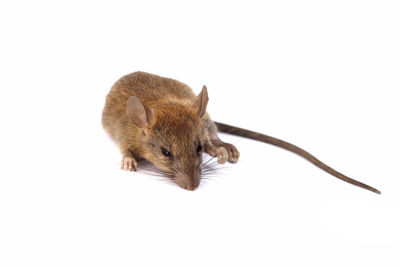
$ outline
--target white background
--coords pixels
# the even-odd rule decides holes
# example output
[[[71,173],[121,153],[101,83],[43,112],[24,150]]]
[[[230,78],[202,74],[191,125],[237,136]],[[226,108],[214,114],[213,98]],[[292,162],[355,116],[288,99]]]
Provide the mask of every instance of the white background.
[[[0,145],[0,266],[318,266],[400,266],[400,174],[399,167],[400,11],[398,1],[346,1],[108,1],[2,1],[0,5],[0,114],[1,118]],[[208,110],[214,119],[266,133],[289,141],[308,150],[338,170],[382,190],[381,196],[347,184],[325,173],[294,154],[268,145],[232,136],[222,135],[222,139],[234,143],[242,153],[237,165],[226,165],[192,193],[145,172],[130,173],[119,170],[120,154],[101,127],[101,113],[108,90],[120,76],[140,70],[178,79],[199,92],[203,83],[208,86],[210,99]]]

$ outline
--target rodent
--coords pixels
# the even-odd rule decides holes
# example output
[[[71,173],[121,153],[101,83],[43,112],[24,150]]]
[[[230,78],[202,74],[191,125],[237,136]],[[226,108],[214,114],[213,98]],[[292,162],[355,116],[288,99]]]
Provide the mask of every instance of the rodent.
[[[217,158],[217,162],[221,164],[228,162],[235,163],[239,160],[240,153],[234,145],[221,141],[217,135],[218,131],[256,140],[274,145],[298,154],[328,173],[344,181],[379,194],[379,190],[344,175],[325,164],[308,152],[294,145],[279,139],[259,133],[212,121],[206,110],[208,99],[207,86],[203,86],[202,91],[196,96],[189,86],[176,80],[142,72],[135,72],[124,76],[115,83],[107,96],[102,116],[102,125],[105,130],[117,144],[122,155],[121,169],[132,171],[137,171],[137,163],[138,159],[144,159],[152,163],[166,175],[170,177],[180,186],[188,190],[195,190],[200,183],[202,171],[202,154],[206,153]]]

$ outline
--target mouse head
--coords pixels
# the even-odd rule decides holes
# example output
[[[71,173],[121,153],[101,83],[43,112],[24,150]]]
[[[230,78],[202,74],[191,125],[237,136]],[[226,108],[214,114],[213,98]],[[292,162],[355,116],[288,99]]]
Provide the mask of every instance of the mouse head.
[[[126,104],[128,116],[135,125],[143,130],[143,147],[142,156],[152,163],[170,177],[180,186],[186,189],[191,190],[196,189],[199,184],[201,176],[202,155],[207,137],[203,127],[202,118],[205,114],[208,101],[208,96],[207,89],[204,85],[201,93],[195,98],[194,102],[184,105],[171,102],[160,105],[153,109],[149,109],[135,96],[130,96]]]

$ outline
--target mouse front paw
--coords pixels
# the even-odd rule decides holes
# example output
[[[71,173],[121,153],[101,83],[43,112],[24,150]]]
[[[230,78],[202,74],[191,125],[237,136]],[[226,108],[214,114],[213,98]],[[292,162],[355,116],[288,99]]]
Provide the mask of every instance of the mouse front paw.
[[[238,161],[240,154],[236,147],[234,145],[227,143],[223,143],[222,146],[225,147],[228,153],[228,162],[232,163],[236,163]]]
[[[133,157],[125,156],[124,156],[121,162],[121,168],[122,170],[131,171],[136,171],[137,169],[137,162]]]
[[[228,156],[228,152],[225,147],[221,146],[219,147],[213,147],[210,149],[208,149],[207,153],[213,157],[217,157],[218,158],[217,162],[220,164],[224,164],[228,160],[229,154]]]
[[[240,154],[236,147],[234,145],[227,143],[222,142],[218,142],[218,144],[210,146],[207,150],[206,148],[206,152],[213,157],[218,157],[218,162],[219,164],[223,164],[227,161],[230,163],[237,163],[237,162],[239,158]]]

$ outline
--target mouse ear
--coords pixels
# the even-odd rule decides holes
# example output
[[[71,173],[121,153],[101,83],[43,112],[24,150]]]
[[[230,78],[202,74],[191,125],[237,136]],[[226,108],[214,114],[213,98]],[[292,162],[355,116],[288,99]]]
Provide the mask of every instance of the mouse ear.
[[[153,114],[152,110],[148,109],[139,99],[138,97],[134,96],[130,96],[127,101],[126,104],[126,108],[127,114],[130,120],[137,126],[141,128],[145,129],[149,128],[153,118]]]
[[[197,114],[199,118],[203,117],[206,111],[207,104],[209,99],[208,96],[207,87],[204,85],[200,94],[196,96],[195,100],[192,106],[197,112]]]

